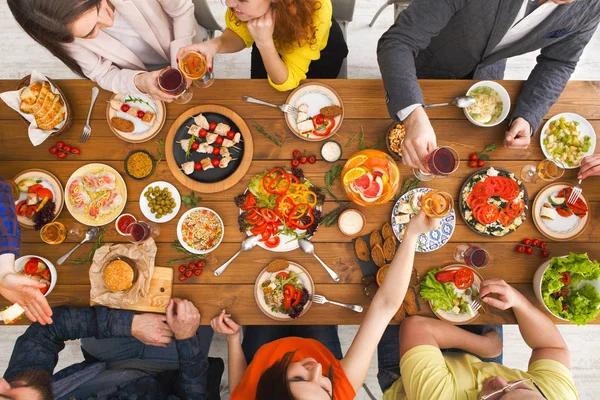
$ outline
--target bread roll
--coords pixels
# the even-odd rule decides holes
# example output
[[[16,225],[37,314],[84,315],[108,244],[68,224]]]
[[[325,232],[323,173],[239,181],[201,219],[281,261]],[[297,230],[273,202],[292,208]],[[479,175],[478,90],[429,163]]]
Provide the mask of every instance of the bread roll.
[[[109,263],[104,270],[104,281],[108,289],[114,292],[123,291],[129,289],[133,285],[134,271],[130,265],[124,261],[118,259]]]

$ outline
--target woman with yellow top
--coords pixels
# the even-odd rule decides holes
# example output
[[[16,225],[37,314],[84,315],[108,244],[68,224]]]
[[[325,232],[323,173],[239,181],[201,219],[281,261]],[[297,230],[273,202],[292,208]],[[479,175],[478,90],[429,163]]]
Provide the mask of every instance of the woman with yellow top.
[[[348,51],[341,29],[333,17],[331,0],[226,0],[228,9],[225,17],[227,28],[222,35],[214,39],[182,48],[178,54],[191,50],[202,53],[206,58],[211,72],[214,55],[218,53],[236,53],[252,45],[251,79],[267,79],[276,90],[285,91],[296,88],[303,79],[310,78],[336,78]]]

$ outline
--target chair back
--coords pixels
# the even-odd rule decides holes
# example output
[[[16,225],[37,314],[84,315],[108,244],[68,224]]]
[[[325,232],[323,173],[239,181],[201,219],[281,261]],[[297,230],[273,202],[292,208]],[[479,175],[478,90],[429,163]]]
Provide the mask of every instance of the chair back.
[[[353,15],[354,13],[356,0],[332,0],[333,16],[342,26],[342,22],[349,22],[353,20]]]
[[[214,31],[223,31],[223,29],[219,23],[215,19],[206,0],[193,0],[195,8],[195,17],[199,25],[205,28],[208,32],[210,38],[214,37]]]

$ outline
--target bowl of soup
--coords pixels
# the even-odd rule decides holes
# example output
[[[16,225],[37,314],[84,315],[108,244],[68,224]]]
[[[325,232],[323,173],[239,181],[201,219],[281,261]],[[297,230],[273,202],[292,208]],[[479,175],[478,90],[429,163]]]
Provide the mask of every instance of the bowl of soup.
[[[509,113],[511,104],[509,95],[505,88],[496,82],[490,81],[480,81],[472,86],[468,91],[467,94],[475,99],[475,104],[463,109],[467,118],[474,124],[481,127],[490,127],[495,126],[501,123],[505,120]]]

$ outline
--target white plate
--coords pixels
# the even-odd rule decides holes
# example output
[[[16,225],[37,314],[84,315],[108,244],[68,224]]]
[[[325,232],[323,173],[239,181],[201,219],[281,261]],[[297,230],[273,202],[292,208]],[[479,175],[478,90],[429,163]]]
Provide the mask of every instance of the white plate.
[[[432,301],[428,301],[429,305],[438,318],[457,325],[469,323],[478,318],[481,314],[477,311],[475,311],[475,316],[471,317],[468,313],[462,313],[458,315],[451,311],[433,310],[433,305]],[[476,287],[477,291],[481,292],[481,284],[483,280],[482,276],[474,269],[462,264],[454,264],[443,268],[443,270],[453,270],[463,268],[470,269],[474,274],[475,280],[472,286]],[[456,294],[461,295],[466,291],[458,289],[452,282]],[[469,302],[473,301],[471,295],[467,295],[467,301]]]
[[[182,215],[179,220],[177,227],[177,236],[178,240],[183,247],[187,250],[195,254],[206,254],[211,252],[215,250],[219,246],[223,239],[224,235],[224,225],[222,220],[218,213],[213,210],[209,208],[203,207],[196,207],[189,210]],[[216,245],[210,249],[206,250],[197,250],[187,245],[184,241],[182,235],[182,228],[183,222],[187,217],[190,214],[195,211],[199,211],[200,210],[206,210],[212,212],[216,216],[220,223],[222,228],[221,232],[221,236]]]
[[[536,226],[543,235],[553,240],[560,241],[569,241],[580,235],[586,228],[590,219],[590,212],[583,218],[573,215],[566,217],[558,216],[555,220],[541,219],[540,214],[544,204],[548,202],[548,197],[567,187],[573,187],[565,183],[553,183],[542,189],[538,194],[533,205],[533,219]],[[581,198],[585,202],[589,210],[589,204],[582,193]]]
[[[35,255],[27,255],[19,258],[15,260],[15,264],[14,268],[17,273],[22,271],[26,263],[29,259],[34,257],[39,259],[43,261],[47,266],[50,271],[51,279],[50,287],[48,291],[45,295],[46,297],[51,293],[55,286],[58,277],[56,269],[54,265],[46,258]]]
[[[580,122],[579,123],[580,138],[587,136],[591,138],[591,145],[589,151],[584,154],[584,157],[594,154],[596,143],[596,134],[591,124],[584,118],[578,114],[570,113],[562,113],[554,116],[545,123],[540,134],[540,145],[546,158],[552,160],[552,156],[547,151],[543,142],[546,137],[546,131],[549,127],[551,122],[562,117],[564,117],[567,122],[574,121]],[[562,165],[564,169],[575,169],[580,167],[580,162],[578,165],[570,167],[566,165]]]
[[[41,180],[40,184],[44,187],[51,190],[53,194],[55,203],[55,214],[53,221],[56,219],[62,210],[64,203],[64,193],[62,185],[56,176],[47,171],[39,169],[32,169],[21,172],[13,178],[14,182],[17,183],[23,179],[28,178],[32,178],[37,180]],[[25,216],[16,216],[20,226],[30,228],[34,227],[34,222]],[[15,205],[24,200],[27,200],[27,193],[19,192],[19,198],[15,200]]]
[[[148,185],[142,190],[139,201],[140,209],[144,216],[151,221],[157,223],[163,223],[168,222],[175,218],[180,209],[181,205],[181,196],[177,189],[171,184],[167,182],[163,181],[157,181]],[[148,201],[144,195],[144,194],[150,187],[154,187],[157,186],[162,190],[166,187],[172,193],[172,197],[175,201],[175,207],[172,213],[167,215],[160,219],[156,218],[155,214],[151,213],[151,209],[148,205]]]
[[[127,93],[117,93],[110,98],[126,103],[131,107],[136,107],[145,112],[150,111],[154,112],[156,116],[153,125],[146,125],[141,119],[128,114],[120,110],[116,111],[110,107],[110,100],[107,105],[107,121],[110,128],[120,139],[132,143],[141,143],[149,140],[159,133],[163,126],[166,118],[166,111],[164,103],[156,100],[149,96],[143,94],[139,95],[135,95]],[[118,117],[134,122],[134,132],[122,132],[113,127],[110,123],[110,119],[114,117]],[[125,100],[131,97],[143,100],[139,102],[126,102]],[[148,104],[141,102],[146,101]]]
[[[478,122],[471,117],[466,108],[463,109],[465,115],[470,122],[477,126],[482,127],[492,127],[498,125],[504,121],[507,117],[510,110],[511,104],[510,97],[508,93],[504,87],[498,83],[493,81],[480,81],[471,86],[467,92],[467,95],[473,90],[482,86],[489,87],[494,90],[498,93],[503,103],[503,109],[501,114],[495,122],[489,124],[485,124]]]

